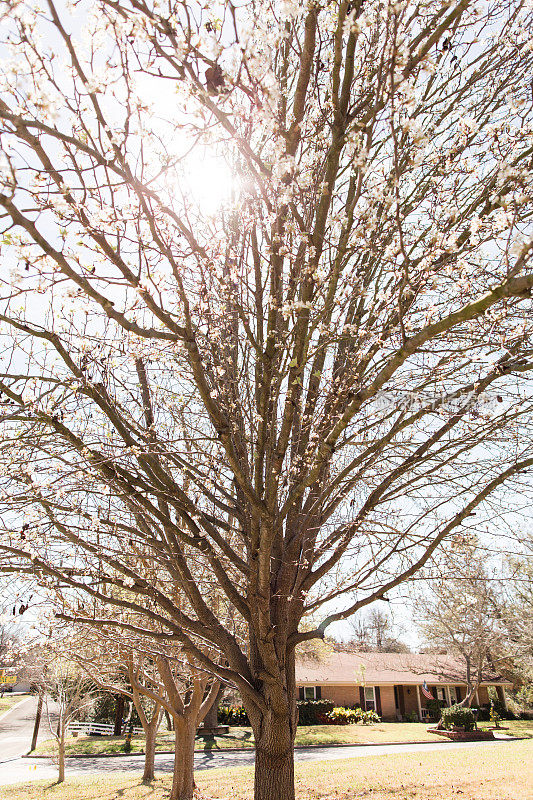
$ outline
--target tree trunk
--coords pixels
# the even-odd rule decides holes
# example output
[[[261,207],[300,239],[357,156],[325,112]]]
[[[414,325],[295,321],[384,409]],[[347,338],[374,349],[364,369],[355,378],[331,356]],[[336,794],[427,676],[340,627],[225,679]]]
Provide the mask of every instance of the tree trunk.
[[[43,692],[39,690],[38,703],[36,713],[30,750],[31,753],[36,749],[39,730],[41,721],[43,704]]]
[[[294,781],[294,745],[295,727],[292,715],[276,716],[270,713],[262,717],[258,731],[254,731],[256,742],[255,778],[254,800],[294,800],[295,796]]]
[[[254,703],[247,703],[243,697],[254,735],[256,751],[255,768],[254,800],[295,800],[294,773],[294,743],[298,718],[294,651],[287,652],[284,667],[280,670],[279,681],[263,682],[262,693],[265,709]],[[261,652],[253,640],[251,644],[251,652]],[[283,643],[277,650],[282,651]]]
[[[114,736],[120,736],[122,732],[122,727],[125,701],[123,695],[117,695],[115,701],[116,701],[115,710],[114,732]]]
[[[64,782],[65,778],[65,727],[64,722],[60,716],[59,725],[58,752],[58,783]]]
[[[143,782],[150,782],[154,780],[155,775],[154,770],[154,766],[156,743],[156,739],[158,726],[149,724],[146,727],[144,731],[145,735],[145,754],[143,778]]]
[[[225,687],[221,686],[210,708],[206,714],[203,723],[204,727],[209,729],[216,728],[218,724],[218,707],[222,696],[224,692],[224,688]]]
[[[167,725],[167,730],[170,731],[174,730],[174,724],[173,720],[171,716],[167,710],[164,711],[165,718]]]
[[[180,718],[175,720],[175,748],[173,782],[169,800],[193,800],[194,784],[194,751],[196,731],[195,721]]]

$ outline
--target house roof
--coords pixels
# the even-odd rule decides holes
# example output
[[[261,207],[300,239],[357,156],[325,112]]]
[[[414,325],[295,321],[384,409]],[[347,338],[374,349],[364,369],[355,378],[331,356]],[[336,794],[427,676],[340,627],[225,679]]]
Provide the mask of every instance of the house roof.
[[[365,683],[370,685],[391,683],[396,684],[422,684],[425,680],[429,684],[465,683],[464,669],[459,660],[449,655],[366,652],[360,653],[334,652],[323,660],[308,658],[298,660],[296,666],[296,683],[301,684],[331,684],[340,685]],[[509,683],[494,671],[486,670],[482,683]]]

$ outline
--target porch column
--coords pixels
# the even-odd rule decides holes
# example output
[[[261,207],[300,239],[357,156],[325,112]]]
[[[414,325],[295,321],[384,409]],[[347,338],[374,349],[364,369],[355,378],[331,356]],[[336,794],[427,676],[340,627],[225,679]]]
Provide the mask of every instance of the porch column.
[[[500,685],[495,686],[498,698],[503,705],[507,712],[508,708],[506,693],[504,687]]]
[[[420,689],[418,683],[416,686],[417,695],[418,711],[419,717],[419,721],[422,722],[422,711],[420,693]]]

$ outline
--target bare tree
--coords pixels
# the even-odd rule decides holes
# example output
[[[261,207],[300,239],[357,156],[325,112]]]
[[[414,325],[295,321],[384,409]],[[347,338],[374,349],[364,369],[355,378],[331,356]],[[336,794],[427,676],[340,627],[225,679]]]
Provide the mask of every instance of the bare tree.
[[[429,581],[426,592],[418,595],[415,605],[415,612],[427,644],[434,649],[442,650],[458,657],[458,661],[463,665],[466,694],[459,704],[471,706],[481,682],[486,679],[487,670],[494,671],[500,661],[510,655],[506,634],[501,612],[502,600],[499,586],[488,573],[486,563],[487,555],[473,544],[452,550],[441,567],[442,575]]]
[[[11,668],[18,664],[20,657],[21,644],[20,639],[20,628],[10,620],[13,620],[6,614],[2,614],[0,610],[0,665],[2,669]],[[1,684],[0,690],[3,694],[5,684]]]
[[[397,635],[389,615],[381,610],[375,609],[366,614],[361,614],[349,621],[353,634],[349,640],[338,646],[344,649],[349,649],[358,651],[397,652],[407,653],[411,650]]]
[[[90,678],[100,689],[130,700],[138,714],[145,737],[145,752],[143,780],[148,782],[154,780],[154,769],[157,732],[161,721],[163,707],[159,699],[152,696],[158,693],[159,681],[154,677],[153,658],[135,648],[134,643],[128,642],[122,637],[117,641],[116,637],[106,635],[105,629],[96,629],[76,631],[75,627],[70,626],[69,648],[72,658],[80,665]],[[148,697],[144,690],[146,686],[153,695]]]
[[[511,656],[506,667],[506,674],[514,683],[518,702],[527,706],[533,706],[533,536],[525,534],[522,538],[522,550],[509,555],[504,561],[502,573],[501,605],[499,615],[506,634],[506,645]]]
[[[523,548],[521,552],[510,555],[504,562],[501,610],[501,618],[506,630],[508,640],[514,647],[518,655],[531,661],[533,657],[533,537],[531,534],[523,538]]]
[[[65,9],[26,0],[9,3],[1,34],[6,60],[0,90],[3,249],[8,274],[2,278],[2,416],[3,566],[31,574],[44,587],[68,586],[80,600],[86,625],[98,626],[105,603],[117,610],[104,624],[127,630],[120,608],[135,612],[161,641],[178,642],[195,664],[240,688],[256,740],[256,800],[294,799],[293,748],[297,717],[294,669],[295,648],[411,578],[477,507],[513,501],[530,487],[522,477],[533,465],[530,430],[531,312],[531,12],[523,0],[395,2],[252,2],[238,8],[224,0],[213,11],[197,3],[94,0]],[[229,611],[247,626],[246,641],[235,632]],[[224,614],[217,612],[215,587],[226,595]],[[317,627],[299,626],[306,615],[321,616]],[[190,785],[179,796],[190,800]]]
[[[74,662],[56,656],[47,660],[46,669],[42,670],[38,683],[39,693],[44,699],[49,728],[57,746],[58,770],[58,783],[65,781],[65,741],[69,723],[77,719],[82,712],[86,712],[92,705],[94,701],[94,690],[86,676],[77,666]],[[53,717],[49,701],[53,701]]]
[[[220,682],[204,670],[198,670],[195,664],[174,646],[158,647],[152,638],[122,635],[118,641],[114,631],[104,626],[75,632],[68,641],[72,657],[101,689],[114,693],[119,693],[130,699],[138,713],[145,736],[145,756],[143,781],[154,780],[154,764],[157,733],[164,709],[174,720],[175,742],[174,774],[170,800],[177,800],[193,792],[194,784],[193,769],[196,732],[219,692]]]

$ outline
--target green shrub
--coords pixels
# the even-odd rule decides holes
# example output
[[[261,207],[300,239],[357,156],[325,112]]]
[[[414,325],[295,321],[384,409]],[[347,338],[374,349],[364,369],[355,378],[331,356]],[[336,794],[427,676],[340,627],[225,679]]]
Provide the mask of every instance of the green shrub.
[[[341,725],[354,724],[361,722],[364,724],[371,724],[380,722],[380,719],[376,712],[372,710],[363,711],[359,706],[353,709],[341,707],[335,707],[327,715],[331,724]]]
[[[218,722],[221,724],[236,726],[248,726],[250,723],[245,708],[242,706],[219,706],[218,711]]]
[[[341,725],[356,724],[360,718],[359,709],[350,709],[342,707],[334,707],[327,715],[332,724]]]
[[[427,700],[426,705],[430,715],[431,721],[438,721],[442,715],[442,711],[443,703],[437,699]]]
[[[381,720],[377,713],[373,710],[366,710],[368,711],[363,711],[361,716],[361,720],[363,724],[370,724],[379,723]]]
[[[328,714],[334,709],[334,703],[328,700],[304,700],[297,703],[299,715],[298,724],[303,725],[333,724],[329,718]]]
[[[465,731],[470,731],[474,730],[475,724],[474,712],[470,708],[457,705],[453,705],[450,707],[442,710],[442,717],[443,727],[448,730],[451,730],[454,726],[463,727]]]

